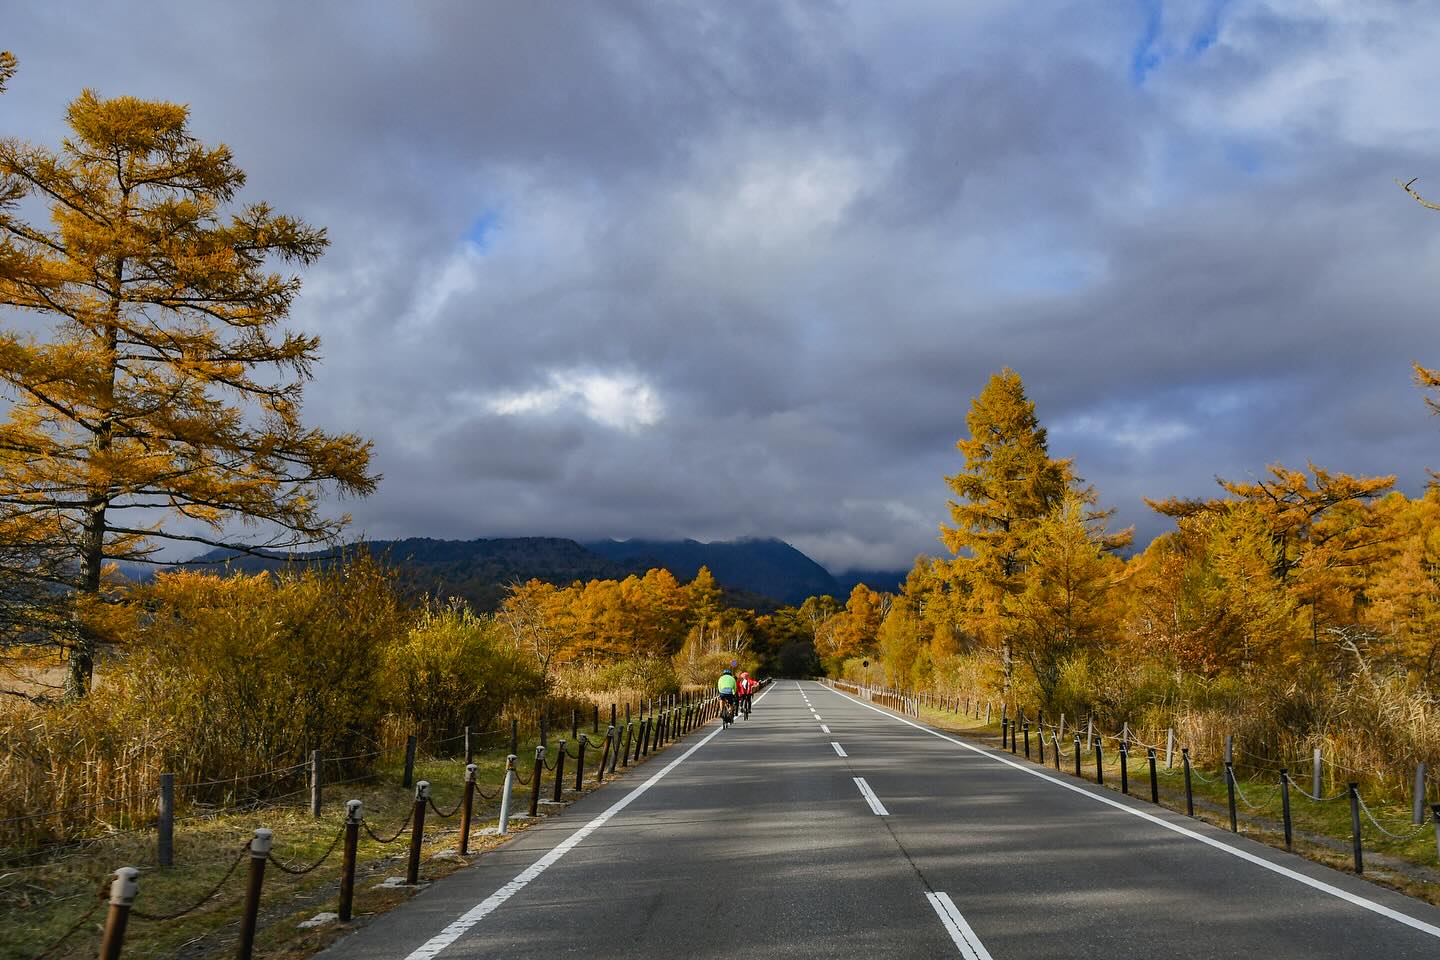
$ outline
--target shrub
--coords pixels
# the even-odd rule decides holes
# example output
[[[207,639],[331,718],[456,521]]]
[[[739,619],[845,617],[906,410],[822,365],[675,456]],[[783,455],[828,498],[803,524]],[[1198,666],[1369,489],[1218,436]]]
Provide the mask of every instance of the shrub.
[[[405,623],[385,570],[363,554],[341,567],[284,574],[228,577],[189,572],[162,575],[140,595],[151,616],[115,681],[135,701],[132,716],[154,725],[189,732],[169,757],[170,769],[211,779],[251,773],[302,760],[313,749],[333,757],[367,752],[378,739],[386,708],[380,686],[388,651]]]
[[[503,710],[520,700],[540,694],[541,678],[532,661],[509,642],[508,632],[491,617],[476,615],[463,606],[433,606],[424,610],[392,649],[384,680],[386,695],[395,715],[425,741],[433,743],[458,732],[467,724],[477,730],[496,726]]]

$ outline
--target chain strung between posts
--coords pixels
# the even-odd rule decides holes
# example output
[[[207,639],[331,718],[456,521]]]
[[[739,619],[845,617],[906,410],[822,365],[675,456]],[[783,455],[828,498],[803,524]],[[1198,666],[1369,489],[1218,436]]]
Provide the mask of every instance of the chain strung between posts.
[[[333,854],[345,832],[345,828],[343,824],[331,844],[320,858],[309,866],[302,868],[296,868],[286,864],[275,858],[273,852],[267,855],[267,860],[278,869],[285,873],[296,876],[302,876],[312,872],[320,866]]]
[[[375,833],[369,824],[368,820],[362,820],[362,825],[369,836],[378,843],[383,845],[395,842],[406,829],[409,826],[414,813],[414,809],[412,804],[410,812],[394,835],[387,839],[383,839]]]
[[[158,922],[163,922],[177,919],[197,910],[216,895],[233,874],[237,867],[246,857],[250,850],[251,842],[247,841],[224,874],[205,895],[189,907],[167,914],[150,914],[131,907],[130,915],[142,920]]]
[[[435,803],[433,797],[426,797],[430,807],[441,819],[448,819],[455,816],[459,811],[463,803],[463,794],[462,797],[451,811],[447,812],[441,810]]]
[[[1409,840],[1417,836],[1429,826],[1424,820],[1410,832],[1404,835],[1392,833],[1380,824],[1363,800],[1357,793],[1357,798],[1360,808],[1380,832],[1391,839],[1400,840]]]
[[[1347,796],[1346,792],[1342,792],[1330,797],[1323,797],[1311,795],[1298,785],[1298,780],[1291,778],[1290,783],[1292,788],[1301,795],[1314,802],[1330,802],[1341,799]]]
[[[106,899],[107,891],[103,885],[90,909],[80,917],[64,933],[42,952],[36,955],[32,960],[46,960],[63,944],[81,928],[96,912]]]
[[[1272,788],[1269,796],[1258,804],[1251,802],[1246,796],[1241,788],[1238,779],[1235,782],[1235,791],[1237,796],[1245,806],[1252,810],[1259,810],[1266,806],[1274,800],[1280,789],[1281,788],[1277,785]]]

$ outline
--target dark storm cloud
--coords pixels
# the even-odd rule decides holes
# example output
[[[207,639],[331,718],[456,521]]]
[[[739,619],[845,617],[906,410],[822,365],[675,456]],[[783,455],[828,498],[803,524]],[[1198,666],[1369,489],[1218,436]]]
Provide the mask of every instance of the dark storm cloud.
[[[189,102],[198,134],[229,143],[251,178],[247,194],[328,227],[333,247],[307,276],[295,324],[323,335],[325,360],[307,396],[312,421],[373,436],[385,484],[371,500],[344,504],[367,535],[783,536],[835,567],[895,565],[932,550],[970,399],[1002,365],[1022,373],[1053,443],[1145,539],[1164,527],[1139,498],[1211,493],[1215,475],[1246,477],[1275,460],[1398,477],[1417,491],[1440,440],[1409,380],[1411,361],[1440,362],[1431,334],[1440,279],[1440,216],[1427,216],[1390,183],[1396,176],[1440,181],[1440,128],[1424,95],[1439,82],[1440,17],[1404,4],[1170,2],[1153,19],[1140,4],[755,3],[148,5],[142,18],[116,5],[32,5],[9,15],[1,45],[19,53],[23,68],[3,101],[3,132],[55,143],[65,102],[82,87]]]

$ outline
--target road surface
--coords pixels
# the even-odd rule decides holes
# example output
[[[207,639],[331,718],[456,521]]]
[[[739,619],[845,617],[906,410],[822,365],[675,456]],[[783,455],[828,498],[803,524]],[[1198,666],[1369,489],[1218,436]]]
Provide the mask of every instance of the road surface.
[[[818,684],[779,680],[758,699],[752,718],[722,732],[715,722],[673,745],[609,787],[597,791],[330,947],[326,960],[392,960],[567,957],[688,958],[770,956],[804,958],[1106,958],[1440,958],[1440,909],[1150,805],[934,731]]]

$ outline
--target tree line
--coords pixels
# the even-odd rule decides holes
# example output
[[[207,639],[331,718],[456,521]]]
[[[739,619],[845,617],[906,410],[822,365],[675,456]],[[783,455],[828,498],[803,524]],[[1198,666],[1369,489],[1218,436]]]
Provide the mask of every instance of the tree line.
[[[1219,481],[1213,498],[1146,500],[1150,507],[1174,521],[1174,529],[1125,557],[1133,533],[1109,529],[1110,512],[1098,509],[1096,492],[1077,477],[1071,461],[1054,456],[1019,375],[1007,368],[991,377],[970,407],[967,436],[957,442],[964,466],[946,480],[954,495],[941,534],[949,555],[918,557],[900,593],[888,596],[857,586],[842,606],[829,597],[815,600],[817,650],[829,674],[917,689],[971,690],[1056,711],[1136,722],[1146,710],[1225,709],[1233,716],[1256,714],[1256,736],[1274,744],[1334,735],[1341,723],[1378,727],[1377,716],[1394,716],[1390,734],[1404,738],[1391,755],[1440,755],[1440,735],[1427,720],[1440,678],[1440,488],[1436,482],[1415,498],[1395,490],[1395,476],[1355,477],[1310,463],[1303,470],[1273,463],[1259,479]],[[1421,386],[1434,386],[1434,373],[1416,368]]]

